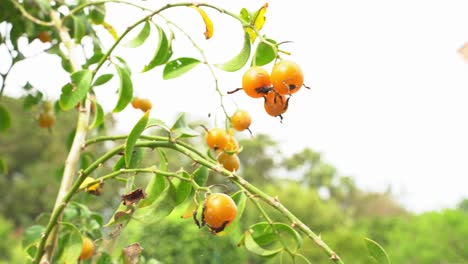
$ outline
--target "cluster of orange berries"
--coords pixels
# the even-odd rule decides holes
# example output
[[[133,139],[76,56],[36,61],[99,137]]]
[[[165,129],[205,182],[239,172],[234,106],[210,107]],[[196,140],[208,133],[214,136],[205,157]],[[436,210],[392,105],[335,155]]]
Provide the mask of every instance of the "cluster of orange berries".
[[[287,60],[282,60],[274,65],[270,74],[263,68],[259,66],[254,66],[250,68],[244,73],[242,81],[242,88],[247,95],[254,98],[264,98],[264,106],[265,110],[269,115],[282,118],[282,115],[288,110],[289,97],[292,94],[297,92],[304,84],[304,76],[301,69],[297,63]]]
[[[219,128],[213,128],[207,131],[206,139],[206,143],[210,149],[212,149],[216,152],[217,156],[217,161],[222,164],[224,168],[230,171],[235,171],[239,169],[240,163],[238,156],[238,154],[240,151],[239,144],[233,136],[233,132],[232,128],[227,131],[223,129]],[[244,110],[237,110],[230,118],[231,124],[233,129],[239,131],[249,130],[252,121],[250,115]]]
[[[152,104],[150,100],[146,98],[139,98],[137,97],[133,99],[131,103],[133,108],[138,109],[139,109],[144,112],[146,112],[152,109]]]

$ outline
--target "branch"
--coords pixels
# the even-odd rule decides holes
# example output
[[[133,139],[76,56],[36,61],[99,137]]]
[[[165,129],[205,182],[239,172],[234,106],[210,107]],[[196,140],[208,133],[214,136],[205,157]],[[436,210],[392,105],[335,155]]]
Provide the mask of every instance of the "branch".
[[[15,0],[10,0],[21,13],[24,17],[37,24],[45,26],[53,26],[55,22],[51,21],[44,21],[37,18],[28,13],[22,5]]]

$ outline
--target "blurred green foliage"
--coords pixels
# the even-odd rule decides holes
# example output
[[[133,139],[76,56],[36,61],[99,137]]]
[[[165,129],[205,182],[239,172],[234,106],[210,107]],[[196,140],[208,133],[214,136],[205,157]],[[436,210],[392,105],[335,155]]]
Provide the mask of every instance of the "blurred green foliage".
[[[468,263],[468,200],[461,201],[458,208],[420,214],[409,212],[396,202],[391,192],[373,193],[364,191],[354,184],[352,178],[338,174],[334,166],[321,160],[321,154],[308,148],[289,156],[283,155],[274,140],[269,135],[256,135],[239,140],[244,150],[240,153],[241,165],[240,175],[278,199],[317,233],[348,263],[367,264],[369,260],[363,238],[368,237],[380,243],[387,251],[393,263],[408,264]],[[39,110],[34,108],[23,112],[22,99],[1,98],[14,118],[9,132],[0,137],[0,157],[8,164],[8,172],[0,177],[0,189],[3,195],[0,205],[0,237],[5,238],[0,240],[0,263],[23,263],[23,253],[20,243],[23,230],[31,225],[43,223],[44,219],[41,215],[51,210],[59,182],[60,170],[67,153],[66,142],[73,130],[72,121],[74,117],[73,111],[59,114],[55,125],[51,131],[38,128],[35,118]],[[167,218],[149,223],[133,220],[122,231],[115,227],[104,228],[102,232],[107,240],[111,234],[115,240],[101,248],[113,256],[121,254],[122,247],[138,242],[143,248],[142,263],[261,263],[279,263],[279,258],[283,257],[283,263],[293,263],[289,256],[278,256],[267,260],[256,257],[237,245],[242,234],[250,225],[264,220],[249,200],[242,220],[234,231],[225,236],[215,236],[205,228],[199,230],[191,218],[181,218],[186,207],[177,208]],[[90,209],[101,214],[106,223],[118,205],[125,190],[118,180],[105,182],[103,195],[99,196],[81,193],[76,196],[76,201],[88,205]],[[309,239],[305,239],[301,251],[312,263],[329,263],[326,255]],[[172,169],[191,166],[189,159],[181,158],[178,153],[167,151]],[[218,175],[210,174],[207,184],[225,184],[231,193],[237,188]],[[96,157],[113,144],[103,144],[87,148]],[[144,188],[150,175],[138,175],[134,183],[137,187]],[[144,163],[158,164],[158,156],[153,152],[147,152]],[[110,160],[98,173],[105,173],[110,171],[116,160]],[[265,207],[271,217],[280,221],[284,220],[281,215]],[[203,139],[196,139],[199,146],[203,146]],[[112,123],[108,123],[108,129],[112,130]]]

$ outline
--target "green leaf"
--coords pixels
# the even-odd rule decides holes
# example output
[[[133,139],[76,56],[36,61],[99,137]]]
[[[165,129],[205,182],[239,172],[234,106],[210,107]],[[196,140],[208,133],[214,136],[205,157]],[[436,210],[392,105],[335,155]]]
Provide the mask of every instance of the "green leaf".
[[[51,8],[50,4],[48,0],[36,0],[33,2],[36,2],[39,7],[43,12],[48,13],[50,12]]]
[[[150,24],[148,21],[145,21],[145,23],[143,27],[136,37],[124,45],[127,47],[131,48],[135,48],[143,44],[146,40],[150,34],[151,29]]]
[[[168,132],[170,132],[170,128],[163,122],[165,121],[159,120],[161,119],[150,118],[147,125],[147,128],[152,127],[159,127],[163,129]]]
[[[155,54],[154,55],[150,62],[146,65],[145,66],[142,72],[146,72],[152,69],[157,66],[165,64],[170,58],[172,55],[172,48],[171,44],[162,28],[157,25],[156,26],[158,30],[159,38],[159,39]]]
[[[62,253],[60,263],[75,263],[80,255],[82,248],[83,240],[82,242],[82,237],[79,230],[73,224],[69,223],[61,223],[61,225],[65,227],[65,236],[61,239],[60,243],[64,249]]]
[[[371,257],[375,263],[380,264],[389,264],[391,263],[388,255],[382,246],[380,246],[377,242],[372,240],[368,238],[364,238],[367,248]]]
[[[89,17],[93,23],[98,25],[103,23],[105,20],[106,12],[106,8],[104,4],[99,4],[101,5],[96,5],[92,6],[90,12]]]
[[[263,42],[260,42],[257,47],[256,52],[255,50],[254,62],[253,64],[257,66],[261,66],[265,65],[269,63],[275,59],[277,55],[276,50],[271,46]],[[270,39],[266,39],[271,43],[276,45],[276,42]]]
[[[246,205],[247,197],[243,191],[238,191],[231,196],[237,206],[237,213],[235,218],[232,223],[225,228],[222,232],[218,233],[218,235],[225,235],[229,233],[235,228],[237,227],[237,225],[241,218]]]
[[[145,129],[148,122],[149,115],[149,111],[147,111],[140,119],[133,128],[130,133],[126,141],[124,153],[126,167],[128,168],[129,167],[132,156],[132,151],[133,153],[134,146],[141,134]]]
[[[121,67],[117,65],[115,65],[120,81],[119,96],[118,101],[116,105],[113,110],[114,113],[117,113],[121,111],[131,102],[133,95],[133,86],[132,81],[130,77],[130,73],[124,68]]]
[[[112,79],[114,75],[112,74],[104,74],[100,76],[94,81],[94,82],[92,86],[93,86],[93,87],[102,85],[106,83]]]
[[[272,250],[266,249],[260,246],[254,239],[249,231],[246,231],[242,239],[242,245],[244,245],[248,251],[249,251],[257,255],[264,257],[271,257],[277,254],[282,251],[282,248],[280,248]]]
[[[208,177],[209,173],[208,168],[204,166],[200,166],[193,174],[194,179],[196,183],[200,186],[204,186],[206,184]]]
[[[105,264],[112,263],[112,258],[109,254],[105,252],[101,252],[100,255],[99,259],[97,260],[96,264]]]
[[[100,126],[104,121],[104,111],[100,104],[99,105],[96,101],[95,106],[96,104],[95,109],[94,117],[92,123],[89,128],[89,130],[91,130],[95,128]]]
[[[66,84],[62,89],[62,94],[60,95],[60,99],[59,103],[61,108],[64,110],[69,110],[73,108],[81,101],[85,98],[89,90],[92,79],[92,72],[89,70],[81,70],[71,74],[71,83]]]
[[[6,175],[8,172],[8,166],[5,160],[4,159],[0,159],[0,175]]]
[[[176,205],[178,205],[185,201],[191,192],[192,188],[192,183],[188,181],[182,180],[181,180],[176,189],[176,197],[175,202],[176,200]],[[179,174],[184,178],[190,179],[190,174],[186,173],[188,172],[183,171],[183,172]]]
[[[198,132],[194,130],[189,127],[185,120],[185,113],[181,112],[178,116],[175,122],[171,128],[170,130],[171,132],[171,136],[176,139],[180,138],[184,138],[191,137],[199,136],[199,132]]]
[[[182,57],[168,62],[165,66],[163,72],[163,79],[166,80],[179,77],[180,76],[189,71],[199,64],[201,62],[200,61],[194,58],[184,57]]]
[[[80,44],[81,40],[86,33],[86,17],[78,16],[72,16],[73,20],[73,37],[78,44],[79,42]]]
[[[145,192],[147,195],[147,197],[139,203],[138,207],[142,208],[151,205],[161,194],[164,190],[166,186],[166,184],[165,177],[157,173],[155,173],[148,184],[148,185]]]
[[[165,190],[166,186],[166,181],[164,176],[160,174],[155,173],[152,177],[145,190],[147,197],[138,204],[138,207],[141,208],[151,205],[161,194]],[[159,164],[159,171],[167,171],[168,167],[168,163],[166,155],[163,150],[158,149],[160,159]]]
[[[289,250],[293,252],[297,251],[300,247],[302,243],[302,239],[300,235],[290,226],[283,223],[276,223],[270,224],[266,222],[262,222],[253,225],[249,227],[240,243],[242,246],[244,243],[247,249],[247,239],[252,239],[250,246],[252,246],[252,252],[256,254],[260,253],[263,254],[267,254],[266,256],[272,256],[268,254],[276,254],[285,248],[283,246],[279,241],[278,234],[289,249]],[[268,248],[266,253],[264,252],[265,248]]]
[[[174,184],[170,183],[165,189],[162,194],[158,198],[158,199],[149,206],[140,209],[136,211],[135,218],[145,223],[149,224],[153,224],[158,222],[162,220],[170,214],[173,210],[177,204],[175,199],[176,197],[176,189]]]
[[[225,71],[232,72],[236,71],[242,68],[247,62],[250,56],[251,50],[251,46],[249,34],[246,33],[244,36],[244,43],[243,47],[240,52],[237,55],[227,62],[222,64],[216,64],[215,66]]]
[[[0,105],[0,133],[2,133],[8,130],[8,129],[11,125],[11,118],[9,113],[6,108],[2,105]]]
[[[39,100],[37,100],[37,97],[32,95],[33,94],[29,94],[24,98],[23,105],[23,109],[26,110],[30,110],[32,107],[33,106],[38,104],[39,102]]]
[[[246,23],[250,23],[251,18],[251,14],[249,12],[246,8],[242,8],[240,12],[240,18]]]
[[[40,225],[33,225],[26,229],[23,236],[22,244],[23,248],[27,248],[32,245],[38,242],[40,239],[45,230],[45,227]]]

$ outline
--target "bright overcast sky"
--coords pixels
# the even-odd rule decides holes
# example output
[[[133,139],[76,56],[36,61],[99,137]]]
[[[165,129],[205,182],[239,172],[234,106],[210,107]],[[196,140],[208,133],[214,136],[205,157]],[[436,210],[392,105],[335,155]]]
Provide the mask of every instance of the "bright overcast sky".
[[[336,166],[340,174],[352,176],[361,188],[383,191],[390,185],[397,199],[408,208],[418,212],[454,206],[464,197],[468,197],[468,102],[468,65],[456,51],[468,40],[468,2],[464,0],[440,1],[425,0],[365,1],[276,1],[270,1],[263,33],[279,42],[289,40],[295,43],[284,45],[284,49],[291,51],[293,55],[284,57],[299,62],[305,74],[305,82],[312,90],[302,89],[292,97],[290,106],[282,124],[264,112],[262,100],[249,98],[242,91],[225,98],[225,104],[231,112],[237,107],[248,110],[253,116],[252,130],[256,133],[267,133],[280,141],[285,152],[291,153],[307,146],[322,153],[325,160]],[[170,122],[178,111],[190,112],[194,118],[206,118],[209,113],[217,113],[218,120],[210,119],[211,125],[221,125],[223,116],[219,106],[219,98],[215,92],[213,82],[206,67],[201,65],[179,79],[162,81],[160,68],[141,75],[136,73],[151,59],[157,38],[154,30],[150,37],[153,41],[146,43],[141,51],[120,47],[116,52],[128,60],[134,70],[135,91],[138,96],[151,98],[154,106],[151,116]],[[187,31],[195,34],[194,39],[204,48],[210,63],[223,62],[236,54],[242,45],[242,32],[237,22],[214,11],[206,10],[214,22],[215,30],[213,40],[204,41],[202,20],[193,9],[182,8],[177,11],[166,12],[166,16],[176,22]],[[44,56],[39,56],[30,62],[42,68],[29,73],[32,82],[45,90],[50,97],[56,97],[67,76],[58,74],[52,78],[48,67],[59,67],[56,61],[50,61]],[[123,9],[108,8],[108,12],[119,12],[108,20],[119,32],[138,18],[138,12],[132,13],[130,6]],[[221,90],[225,92],[241,86],[242,72],[229,73],[217,72]],[[252,10],[264,5],[263,1],[226,1],[210,1],[237,14],[242,6]],[[180,35],[174,45],[175,57],[188,56],[200,57]],[[122,121],[121,129],[128,130],[141,113],[129,107],[116,117]],[[100,88],[98,98],[109,111],[115,103],[108,90],[115,91],[114,87]],[[24,82],[19,74],[8,81],[13,86]],[[161,1],[147,1],[149,7],[162,7]],[[56,80],[64,80],[59,85]]]

